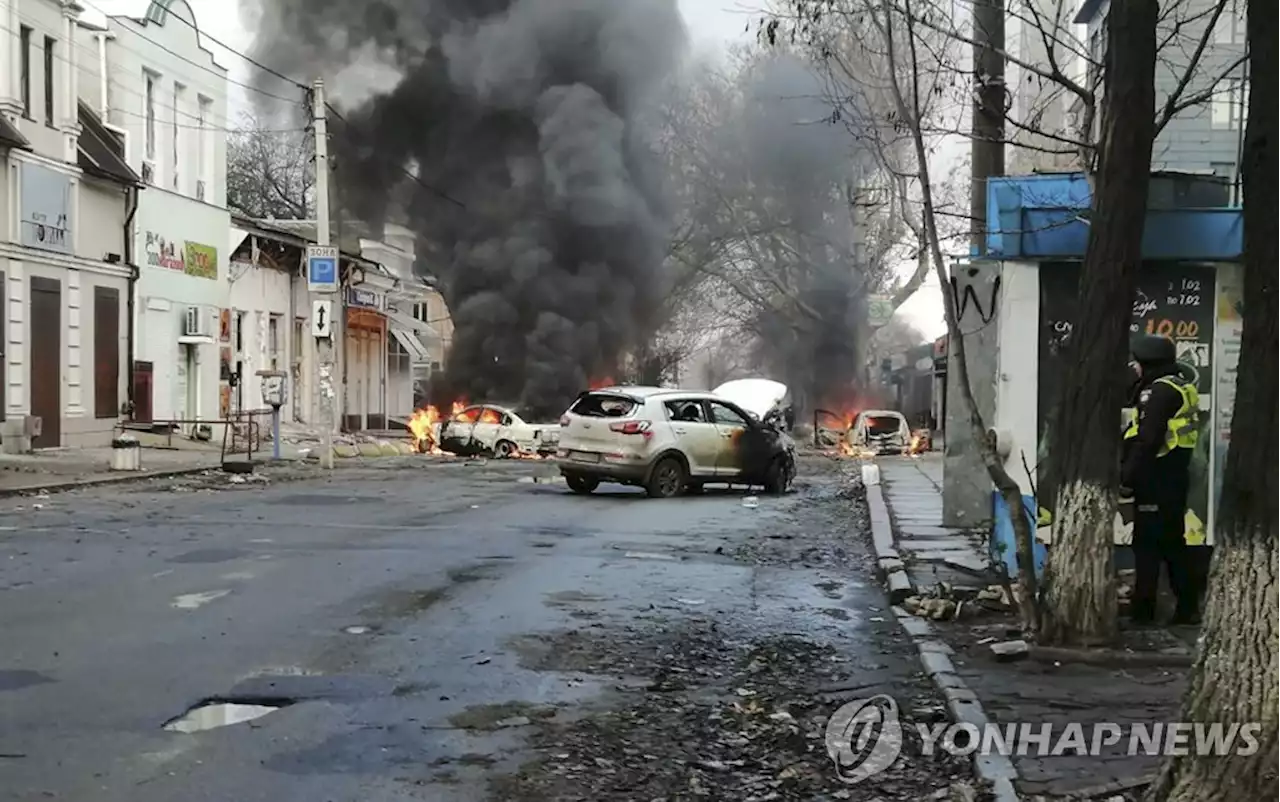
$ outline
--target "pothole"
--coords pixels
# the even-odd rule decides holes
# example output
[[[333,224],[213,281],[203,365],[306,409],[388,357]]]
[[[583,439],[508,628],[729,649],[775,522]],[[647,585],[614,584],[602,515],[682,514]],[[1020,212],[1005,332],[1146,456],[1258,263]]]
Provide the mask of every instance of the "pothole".
[[[165,723],[162,728],[167,731],[191,734],[252,721],[295,703],[294,699],[255,699],[251,701],[240,702],[225,700],[206,700],[191,708],[184,714]]]

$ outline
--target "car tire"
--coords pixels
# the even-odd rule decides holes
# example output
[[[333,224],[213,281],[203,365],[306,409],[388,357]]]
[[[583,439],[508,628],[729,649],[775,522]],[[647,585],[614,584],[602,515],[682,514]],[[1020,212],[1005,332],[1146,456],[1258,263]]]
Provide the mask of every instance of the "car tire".
[[[518,447],[512,442],[508,440],[500,440],[495,444],[494,451],[495,457],[499,459],[506,459],[515,456],[518,452]]]
[[[577,475],[569,475],[565,477],[566,479],[566,484],[572,492],[585,495],[590,494],[599,486],[599,480],[593,477]]]
[[[764,482],[765,492],[770,495],[780,495],[785,494],[790,483],[790,474],[784,457],[776,457],[770,463],[765,473]]]
[[[650,498],[671,498],[679,495],[684,489],[688,480],[687,473],[681,461],[675,457],[665,457],[657,462],[654,466],[645,487]]]

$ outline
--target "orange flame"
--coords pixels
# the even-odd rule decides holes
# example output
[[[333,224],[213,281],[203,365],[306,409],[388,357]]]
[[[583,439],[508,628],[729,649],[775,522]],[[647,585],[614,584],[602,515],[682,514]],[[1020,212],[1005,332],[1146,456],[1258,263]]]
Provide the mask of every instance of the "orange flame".
[[[590,379],[588,383],[588,390],[596,390],[608,387],[616,386],[615,380],[611,377],[602,377],[604,378]]]
[[[435,441],[435,426],[440,422],[440,414],[436,406],[429,406],[423,409],[415,410],[407,423],[407,427],[414,438],[416,446],[419,452],[428,453],[442,453]]]
[[[483,423],[494,424],[500,423],[501,419],[500,415],[494,410],[486,408],[480,415],[479,422]]]

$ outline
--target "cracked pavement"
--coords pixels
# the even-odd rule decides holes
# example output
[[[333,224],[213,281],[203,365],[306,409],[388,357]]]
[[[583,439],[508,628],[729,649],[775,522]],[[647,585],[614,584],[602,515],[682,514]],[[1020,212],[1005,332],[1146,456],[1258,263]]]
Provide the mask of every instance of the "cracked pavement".
[[[629,489],[605,487],[590,497],[573,496],[561,484],[530,481],[555,469],[538,462],[445,462],[408,457],[342,469],[330,476],[229,484],[209,477],[0,500],[0,799],[367,802],[381,800],[926,799],[968,773],[963,763],[907,753],[891,770],[852,790],[838,783],[821,739],[825,718],[846,699],[893,693],[909,717],[932,720],[940,708],[872,573],[861,504],[839,462],[821,456],[802,460],[797,492],[745,507],[740,489],[660,502]],[[207,699],[285,706],[252,721],[190,734],[164,730],[164,725]]]

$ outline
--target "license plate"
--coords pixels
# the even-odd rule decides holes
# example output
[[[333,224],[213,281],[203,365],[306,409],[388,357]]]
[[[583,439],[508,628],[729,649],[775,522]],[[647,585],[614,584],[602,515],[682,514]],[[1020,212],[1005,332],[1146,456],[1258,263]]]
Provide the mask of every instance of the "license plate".
[[[570,455],[574,461],[594,463],[598,463],[600,460],[600,455],[597,453],[574,451]]]

